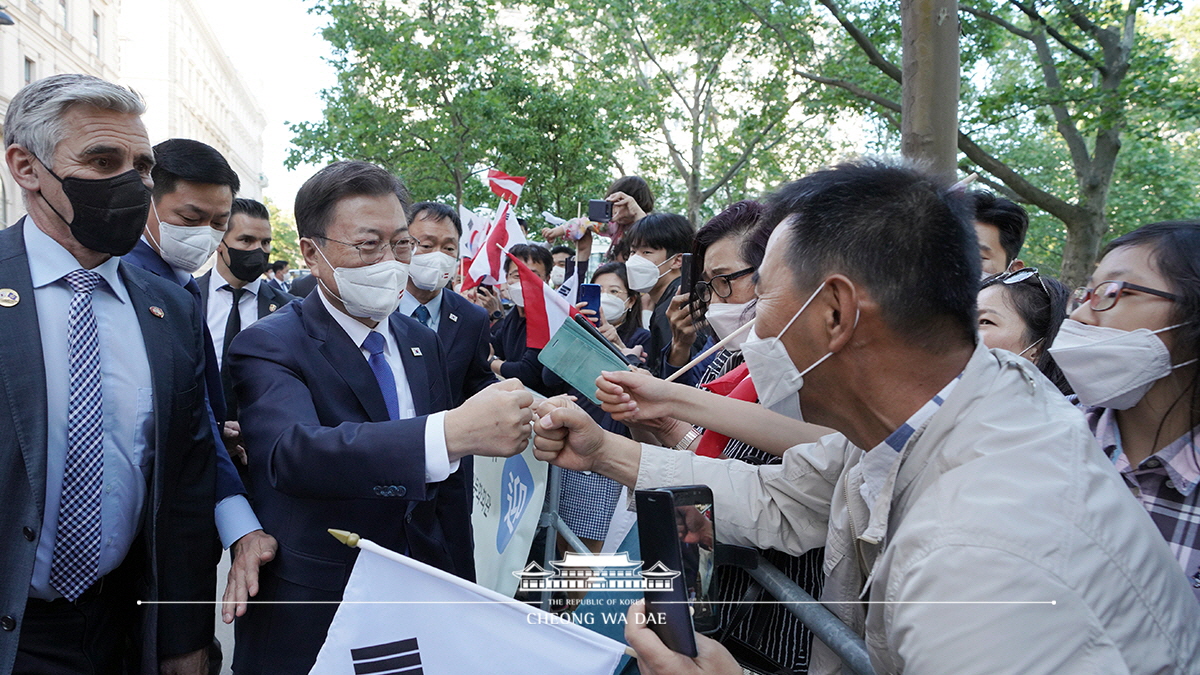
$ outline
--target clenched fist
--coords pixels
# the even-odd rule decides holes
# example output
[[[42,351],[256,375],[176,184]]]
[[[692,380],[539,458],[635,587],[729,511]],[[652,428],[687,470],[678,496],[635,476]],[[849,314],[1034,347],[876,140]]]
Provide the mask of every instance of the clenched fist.
[[[454,461],[468,455],[479,455],[497,457],[508,457],[520,453],[527,445],[531,431],[533,395],[515,378],[494,384],[474,395],[457,408],[447,412],[445,419],[446,442],[450,460]]]
[[[537,420],[534,425],[534,454],[536,458],[570,470],[583,471],[595,471],[630,486],[636,481],[641,452],[640,444],[626,438],[607,432],[597,425],[585,411],[566,397],[560,396],[543,401],[537,410]]]

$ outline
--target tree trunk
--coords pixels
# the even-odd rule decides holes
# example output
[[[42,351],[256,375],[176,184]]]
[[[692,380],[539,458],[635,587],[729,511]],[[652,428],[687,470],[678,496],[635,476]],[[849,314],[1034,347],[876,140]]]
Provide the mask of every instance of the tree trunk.
[[[1061,268],[1059,278],[1067,287],[1072,289],[1084,285],[1093,270],[1100,248],[1101,240],[1108,227],[1107,221],[1102,212],[1093,211],[1089,217],[1076,221],[1066,222],[1067,236],[1063,251]]]
[[[947,185],[955,180],[957,165],[957,112],[959,93],[959,24],[956,0],[901,0],[903,57],[901,137],[902,156],[922,162]]]

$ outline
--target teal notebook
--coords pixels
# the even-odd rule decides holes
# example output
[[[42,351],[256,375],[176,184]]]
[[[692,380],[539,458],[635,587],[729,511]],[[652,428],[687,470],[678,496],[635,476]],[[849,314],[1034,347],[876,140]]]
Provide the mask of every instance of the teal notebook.
[[[564,322],[539,354],[539,361],[574,388],[599,406],[600,402],[595,396],[596,382],[602,371],[628,370],[628,365],[595,337],[573,321],[569,320]]]

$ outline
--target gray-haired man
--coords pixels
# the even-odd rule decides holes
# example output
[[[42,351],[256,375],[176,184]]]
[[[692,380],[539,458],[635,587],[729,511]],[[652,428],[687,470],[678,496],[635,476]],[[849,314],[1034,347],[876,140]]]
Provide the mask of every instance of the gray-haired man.
[[[149,209],[153,155],[141,118],[145,104],[131,91],[88,75],[58,75],[26,86],[11,100],[5,120],[5,161],[23,196],[28,215],[0,234],[0,492],[4,497],[0,549],[6,573],[0,578],[0,672],[116,673],[125,672],[204,673],[207,669],[206,647],[212,642],[213,613],[211,604],[136,604],[137,600],[210,602],[215,595],[214,438],[204,405],[201,316],[185,290],[118,260],[138,242]]]

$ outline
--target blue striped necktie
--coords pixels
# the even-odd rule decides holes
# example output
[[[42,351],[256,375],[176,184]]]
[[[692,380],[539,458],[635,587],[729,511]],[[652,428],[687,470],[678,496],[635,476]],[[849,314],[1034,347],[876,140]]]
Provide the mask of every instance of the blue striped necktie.
[[[69,306],[68,340],[69,384],[67,427],[68,443],[50,577],[51,585],[69,601],[74,601],[98,579],[101,539],[101,500],[103,477],[102,387],[97,323],[92,308],[92,293],[103,278],[95,272],[80,269],[67,274],[66,279],[75,292]]]
[[[386,343],[384,336],[377,332],[371,331],[361,346],[369,352],[368,362],[380,387],[390,420],[399,419],[398,397],[396,381],[392,370],[383,353]]]

